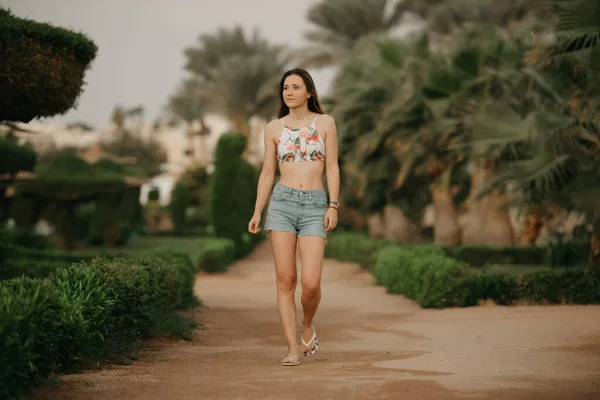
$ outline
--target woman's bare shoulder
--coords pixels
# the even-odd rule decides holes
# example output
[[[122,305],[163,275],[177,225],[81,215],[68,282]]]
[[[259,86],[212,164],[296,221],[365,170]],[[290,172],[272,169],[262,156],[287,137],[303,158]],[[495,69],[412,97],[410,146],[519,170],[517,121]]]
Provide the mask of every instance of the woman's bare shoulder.
[[[265,129],[265,135],[271,137],[277,136],[283,126],[281,119],[273,119],[266,124]]]
[[[317,119],[326,124],[335,124],[336,123],[334,117],[331,116],[331,115],[324,113],[326,114],[320,114],[319,118]]]

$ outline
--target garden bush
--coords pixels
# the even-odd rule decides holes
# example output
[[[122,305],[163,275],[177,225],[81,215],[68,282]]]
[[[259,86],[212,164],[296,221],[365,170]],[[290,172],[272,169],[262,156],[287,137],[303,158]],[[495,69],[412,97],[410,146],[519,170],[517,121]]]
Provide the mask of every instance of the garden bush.
[[[183,234],[187,224],[187,211],[189,204],[189,188],[184,182],[178,182],[172,192],[172,198],[168,208],[172,220],[174,225],[174,232],[177,234]]]
[[[568,303],[591,304],[600,303],[600,270],[591,268],[576,268],[533,270],[516,273],[510,271],[494,270],[488,267],[474,268],[462,261],[446,256],[442,250],[433,246],[387,246],[378,250],[373,257],[374,263],[372,270],[377,283],[386,287],[390,293],[402,294],[415,301],[424,308],[460,307],[473,306],[484,300],[490,300],[503,305],[519,302],[542,304]]]
[[[164,321],[182,320],[175,311],[199,304],[193,293],[194,276],[192,262],[187,254],[166,248],[160,248],[142,257],[103,257],[59,267],[48,279],[21,277],[0,282],[0,398],[20,398],[53,374],[82,369],[101,360],[118,360],[124,357],[129,357],[141,338],[163,333],[158,327],[165,330]]]
[[[334,258],[341,261],[354,262],[358,263],[363,269],[370,269],[372,262],[372,256],[377,249],[393,243],[395,242],[370,237],[364,233],[345,232],[341,233],[330,234],[325,249],[325,257]]]
[[[4,75],[0,80],[0,114],[0,120],[6,120],[28,122],[35,117],[48,117],[64,113],[72,107],[82,90],[84,76],[97,52],[97,46],[84,34],[27,19],[15,17],[9,10],[0,7],[0,24],[3,28],[0,32],[0,46],[3,50],[1,62]]]
[[[537,246],[485,246],[472,245],[468,246],[444,247],[445,253],[451,257],[465,262],[473,266],[483,266],[487,264],[502,264],[506,265],[519,264],[523,264],[538,265],[546,263],[548,251],[547,247]]]
[[[387,288],[390,293],[402,294],[426,308],[433,307],[439,308],[457,306],[468,306],[477,304],[477,297],[470,292],[470,288],[473,283],[470,272],[472,271],[467,264],[458,260],[445,256],[439,248],[432,246],[425,246],[413,248],[394,246],[387,246],[378,250],[374,258],[373,273],[377,282]]]
[[[235,244],[231,239],[219,238],[205,238],[200,240],[200,253],[197,262],[198,269],[211,273],[220,272],[225,272],[230,264],[235,260]]]
[[[330,236],[326,249],[326,256],[343,261],[356,262],[373,273],[376,283],[385,286],[390,293],[402,294],[424,307],[436,307],[471,306],[485,300],[493,300],[496,304],[507,305],[516,302],[542,304],[576,303],[581,304],[600,303],[600,269],[570,266],[566,268],[559,268],[560,263],[551,264],[549,259],[550,249],[543,247],[502,247],[468,246],[449,248],[432,245],[404,245],[381,239],[373,238],[361,233],[335,233]],[[517,261],[530,266],[516,268],[504,263]],[[575,244],[573,254],[586,254],[585,248],[578,253]],[[502,266],[495,268],[489,266],[496,263]]]
[[[253,235],[248,232],[248,222],[253,215],[256,198],[256,191],[259,173],[255,168],[242,158],[242,155],[247,143],[247,137],[242,134],[228,133],[220,137],[215,150],[215,170],[210,179],[212,222],[216,236],[232,240],[235,244],[236,258],[243,257],[249,254],[259,242],[263,239],[263,235]]]
[[[38,249],[46,249],[51,247],[51,243],[48,237],[40,234],[31,229],[23,229],[18,228],[14,229],[0,229],[0,244],[4,245],[11,244],[24,247]]]
[[[4,280],[21,276],[36,278],[43,278],[48,276],[59,267],[68,265],[82,261],[89,261],[98,256],[98,252],[84,251],[68,252],[52,249],[45,249],[29,248],[8,243],[0,245],[0,280]]]

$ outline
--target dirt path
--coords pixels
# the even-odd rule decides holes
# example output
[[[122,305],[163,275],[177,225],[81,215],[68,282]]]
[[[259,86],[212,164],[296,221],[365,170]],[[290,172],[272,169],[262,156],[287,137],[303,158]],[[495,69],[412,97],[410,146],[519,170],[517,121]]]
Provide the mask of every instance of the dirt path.
[[[465,309],[423,310],[401,296],[388,295],[383,288],[374,286],[371,276],[353,264],[326,260],[323,279],[323,299],[315,323],[320,339],[320,350],[311,358],[303,358],[299,367],[282,367],[277,363],[286,351],[276,309],[271,255],[268,245],[264,245],[248,258],[236,264],[225,276],[198,276],[196,291],[208,308],[197,315],[204,326],[193,342],[152,341],[142,350],[141,358],[129,366],[118,366],[64,377],[59,388],[39,390],[35,399],[229,399],[384,399],[421,400],[452,399],[568,400],[600,398],[600,306],[505,307],[485,306]]]

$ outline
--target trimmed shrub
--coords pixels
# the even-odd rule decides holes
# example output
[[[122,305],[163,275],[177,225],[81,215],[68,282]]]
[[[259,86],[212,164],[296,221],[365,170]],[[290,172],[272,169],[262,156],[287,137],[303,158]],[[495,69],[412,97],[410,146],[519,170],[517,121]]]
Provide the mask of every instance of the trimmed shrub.
[[[477,305],[480,301],[489,299],[498,304],[504,305],[519,302],[548,304],[565,303],[592,304],[600,303],[600,270],[591,268],[578,268],[535,270],[517,273],[499,272],[488,267],[472,268],[468,264],[445,255],[441,249],[433,246],[389,246],[379,249],[374,256],[375,263],[372,270],[378,284],[385,286],[390,293],[402,294],[426,308],[461,307]]]
[[[164,326],[164,321],[175,321],[179,330],[182,325],[174,311],[199,303],[193,293],[194,276],[192,262],[186,254],[162,247],[143,257],[120,258],[108,257],[61,267],[48,279],[18,278],[0,282],[0,398],[20,398],[52,374],[81,369],[100,360],[128,357],[140,338],[158,334]],[[194,326],[186,322],[188,328]]]
[[[186,214],[189,203],[189,189],[187,185],[181,182],[178,182],[175,187],[172,194],[172,199],[168,207],[174,226],[174,230],[176,234],[183,234],[187,223],[187,218]]]
[[[373,272],[377,282],[385,286],[390,293],[402,294],[426,308],[433,307],[438,308],[456,306],[468,306],[477,304],[478,299],[469,292],[472,282],[470,273],[471,269],[463,262],[445,256],[439,248],[432,246],[425,246],[412,248],[393,246],[387,246],[377,251],[373,268]]]
[[[488,264],[522,264],[537,265],[546,263],[548,251],[547,247],[527,246],[475,246],[444,247],[445,253],[449,256],[474,266],[482,266]]]
[[[330,234],[325,249],[325,257],[337,259],[341,261],[356,262],[364,269],[370,269],[372,262],[372,255],[380,248],[390,244],[395,244],[394,242],[370,237],[366,234],[360,233],[346,232],[348,233],[340,233]]]
[[[35,151],[28,147],[19,145],[14,139],[2,137],[4,138],[0,138],[0,156],[2,161],[0,163],[0,174],[15,174],[20,171],[32,171],[37,161],[37,155]],[[0,82],[4,79],[0,76]],[[0,100],[1,105],[2,100]]]
[[[0,116],[0,120],[28,122],[35,117],[48,117],[63,113],[72,108],[82,89],[84,75],[96,55],[97,46],[83,34],[26,19],[16,17],[8,10],[0,8],[0,46],[3,50],[0,69],[5,73],[0,79]]]
[[[235,244],[236,258],[245,256],[251,252],[259,241],[264,237],[260,235],[252,235],[247,230],[248,222],[253,214],[256,197],[256,189],[258,181],[258,171],[241,157],[247,141],[246,135],[229,133],[221,136],[217,144],[215,155],[215,170],[211,177],[211,200],[212,222],[216,236],[232,240]]]
[[[337,233],[330,236],[326,249],[326,256],[343,261],[356,262],[373,273],[376,283],[385,286],[390,293],[402,294],[424,307],[462,307],[476,305],[481,301],[489,299],[502,306],[518,302],[549,304],[564,303],[595,304],[600,303],[600,269],[576,267],[562,268],[543,267],[546,259],[539,255],[547,248],[515,248],[471,247],[472,253],[466,246],[453,253],[449,249],[431,245],[398,245],[386,240],[371,238],[364,234],[354,233]],[[494,268],[485,265],[491,261],[528,261],[536,267],[522,267],[514,268],[509,265]],[[466,259],[476,260],[483,265],[472,266],[467,262],[448,256],[449,253]],[[585,248],[580,253],[585,254]]]
[[[200,240],[200,253],[198,256],[197,265],[199,269],[210,273],[221,272],[225,272],[230,264],[235,261],[235,244],[231,239],[217,238],[205,238]]]
[[[519,278],[520,293],[519,298],[524,301],[535,303],[558,304],[581,304],[600,303],[600,269],[596,268],[590,268],[572,267],[574,268],[558,269],[558,268],[546,271],[534,271],[522,274]]]
[[[55,335],[60,331],[62,306],[60,304],[55,285],[48,280],[44,280],[25,278],[21,278],[8,281],[0,282],[0,398],[18,398],[37,385],[55,370],[59,353],[59,340]]]
[[[17,246],[36,249],[46,249],[51,247],[50,241],[48,237],[40,234],[31,229],[22,229],[19,228],[15,229],[0,229],[0,244],[5,245],[11,244]]]

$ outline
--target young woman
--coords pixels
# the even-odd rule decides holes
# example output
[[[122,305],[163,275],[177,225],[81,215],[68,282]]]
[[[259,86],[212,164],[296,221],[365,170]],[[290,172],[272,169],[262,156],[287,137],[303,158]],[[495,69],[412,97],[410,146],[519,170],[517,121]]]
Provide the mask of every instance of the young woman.
[[[296,68],[286,72],[280,81],[279,90],[280,107],[279,118],[268,123],[264,135],[265,152],[262,170],[258,183],[257,196],[254,213],[248,225],[249,232],[256,233],[260,230],[261,215],[272,188],[264,228],[268,235],[275,263],[278,309],[288,347],[288,352],[281,365],[288,366],[300,364],[296,332],[296,315],[295,294],[297,279],[296,256],[296,244],[299,248],[301,259],[301,278],[302,292],[301,299],[303,314],[301,339],[303,354],[309,357],[318,349],[318,339],[313,321],[321,296],[321,276],[327,233],[336,227],[338,219],[339,174],[337,132],[334,119],[322,111],[312,78],[306,70]],[[277,164],[281,177],[273,189],[273,185]],[[329,200],[323,185],[323,171],[327,177]]]

